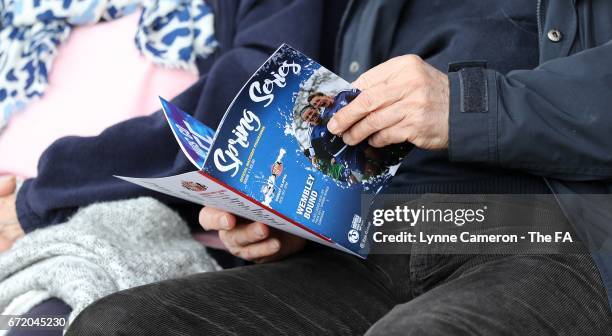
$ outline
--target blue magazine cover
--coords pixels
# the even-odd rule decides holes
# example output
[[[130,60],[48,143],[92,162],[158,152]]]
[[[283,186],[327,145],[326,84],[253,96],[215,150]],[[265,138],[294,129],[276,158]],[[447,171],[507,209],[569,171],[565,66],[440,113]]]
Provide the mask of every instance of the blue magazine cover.
[[[191,162],[199,169],[203,167],[209,151],[215,133],[214,130],[198,121],[190,115],[182,111],[177,107],[160,97],[163,109],[173,133],[183,151]]]
[[[394,146],[380,149],[369,146],[366,141],[355,146],[345,145],[340,136],[336,136],[327,130],[327,123],[334,114],[353,100],[360,92],[344,80],[298,51],[287,45],[282,45],[257,71],[243,87],[229,107],[216,132],[162,99],[162,103],[168,121],[184,152],[200,171],[195,175],[185,175],[163,179],[123,179],[163,192],[204,204],[218,207],[340,249],[364,257],[367,253],[368,223],[361,218],[361,193],[375,194],[388,183],[408,150],[408,146]]]

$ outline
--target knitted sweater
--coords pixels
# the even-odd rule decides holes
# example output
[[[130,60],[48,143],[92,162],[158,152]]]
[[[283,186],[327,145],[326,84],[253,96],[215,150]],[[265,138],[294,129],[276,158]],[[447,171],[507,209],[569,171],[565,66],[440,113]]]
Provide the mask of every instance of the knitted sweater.
[[[73,309],[69,322],[75,317],[90,303],[114,292],[141,285],[195,273],[219,270],[217,264],[207,253],[203,246],[191,238],[188,226],[176,213],[161,203],[151,198],[136,199],[95,204],[81,209],[65,223],[34,231],[16,242],[11,249],[0,255],[0,312],[7,315],[17,315],[25,312],[35,305],[50,297],[56,297],[67,303]]]

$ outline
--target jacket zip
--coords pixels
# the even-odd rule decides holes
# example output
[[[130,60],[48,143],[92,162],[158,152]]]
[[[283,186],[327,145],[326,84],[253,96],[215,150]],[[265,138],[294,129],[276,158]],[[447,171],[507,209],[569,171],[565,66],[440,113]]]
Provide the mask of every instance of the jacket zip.
[[[541,51],[541,45],[543,36],[541,35],[543,34],[542,29],[543,31],[542,22],[542,16],[541,18],[542,12],[542,0],[538,0],[537,2],[536,13],[537,20],[538,38],[538,46]]]

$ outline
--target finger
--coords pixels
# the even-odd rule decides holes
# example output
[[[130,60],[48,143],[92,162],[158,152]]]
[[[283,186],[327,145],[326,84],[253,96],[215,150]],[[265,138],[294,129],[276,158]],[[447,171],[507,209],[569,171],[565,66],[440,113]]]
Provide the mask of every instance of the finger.
[[[235,227],[236,223],[236,217],[232,214],[215,208],[209,207],[204,207],[200,212],[199,217],[199,221],[201,226],[206,230],[230,230]]]
[[[280,241],[276,238],[269,238],[269,239],[240,248],[242,249],[237,250],[235,255],[243,259],[252,261],[272,256],[280,251],[281,247]]]
[[[4,239],[7,239],[14,242],[15,241],[20,238],[24,236],[24,233],[21,227],[18,223],[13,223],[9,225],[8,225],[3,228],[2,235]]]
[[[356,145],[371,135],[386,128],[388,128],[398,123],[403,118],[402,109],[403,107],[396,103],[384,108],[372,112],[344,132],[342,136],[345,143],[349,145]]]
[[[219,234],[220,238],[228,248],[233,247],[243,247],[266,239],[269,235],[269,229],[267,225],[256,222],[248,224],[238,225],[234,229],[227,231],[220,231]]]
[[[401,98],[402,90],[396,90],[385,85],[380,85],[370,89],[362,91],[352,102],[338,111],[332,118],[327,125],[330,132],[335,134],[339,134],[343,132],[370,113],[378,109],[392,104]]]
[[[278,252],[270,256],[259,258],[253,261],[258,263],[262,263],[274,261],[282,259],[298,251],[302,250],[305,246],[307,241],[303,238],[296,236],[283,232],[276,231],[276,234],[273,234],[274,237],[278,238],[281,243],[280,248]]]
[[[0,196],[6,196],[11,194],[15,192],[16,184],[16,180],[15,176],[3,176],[1,177],[0,178]]]
[[[4,237],[0,235],[0,253],[4,252],[8,250],[12,247],[13,243],[13,241]]]
[[[412,54],[395,57],[363,73],[357,80],[352,83],[353,86],[361,90],[365,90],[376,86],[384,82],[391,80],[399,75],[405,76],[407,68],[413,68],[421,66],[425,63],[419,55]]]
[[[375,133],[369,138],[368,143],[373,147],[379,148],[387,146],[393,144],[402,143],[411,137],[410,132],[406,127],[396,125],[389,128],[384,129]]]
[[[15,200],[16,198],[14,194],[8,196],[4,196],[0,197],[0,228],[1,226],[3,231],[7,225],[18,224],[18,220],[16,212],[16,205]]]
[[[358,77],[352,84],[355,87],[361,90],[365,90],[375,86],[386,81],[391,75],[396,73],[395,68],[397,68],[400,62],[400,57],[395,57],[376,66],[370,69]]]

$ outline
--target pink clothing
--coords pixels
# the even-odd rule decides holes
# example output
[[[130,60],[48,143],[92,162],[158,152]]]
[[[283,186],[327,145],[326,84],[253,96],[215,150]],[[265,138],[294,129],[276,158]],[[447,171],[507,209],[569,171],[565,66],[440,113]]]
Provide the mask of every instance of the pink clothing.
[[[137,26],[138,14],[134,14],[114,21],[74,29],[69,39],[61,48],[50,73],[50,84],[41,100],[31,103],[24,112],[14,116],[9,125],[0,135],[0,175],[8,173],[26,177],[36,176],[36,164],[41,154],[54,140],[67,135],[96,135],[108,126],[129,118],[149,114],[160,108],[158,96],[171,98],[184,90],[197,79],[197,74],[181,70],[173,70],[154,65],[139,54],[133,42]]]

